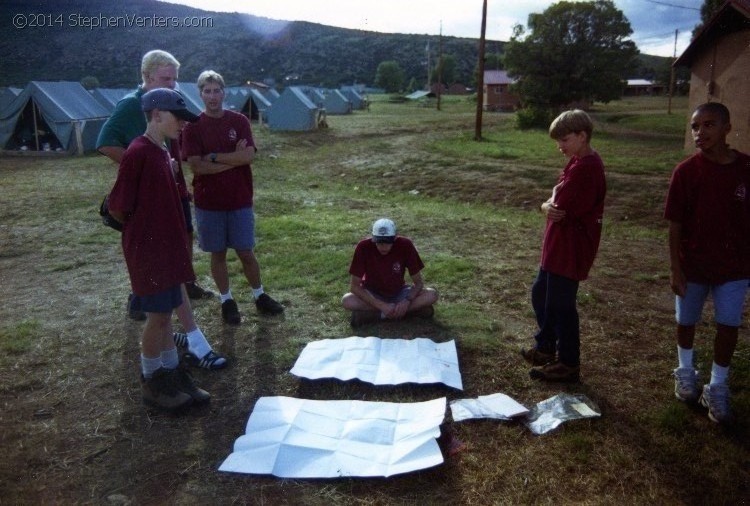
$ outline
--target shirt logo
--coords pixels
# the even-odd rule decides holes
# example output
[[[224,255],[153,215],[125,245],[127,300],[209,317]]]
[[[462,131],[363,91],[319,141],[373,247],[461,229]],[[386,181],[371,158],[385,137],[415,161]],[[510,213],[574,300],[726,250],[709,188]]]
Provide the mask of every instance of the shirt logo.
[[[401,266],[400,262],[394,262],[392,266],[392,269],[394,273],[400,273],[401,271]]]
[[[735,200],[743,202],[746,200],[746,192],[747,194],[746,186],[742,182],[736,189],[734,194]]]
[[[237,134],[236,130],[232,128],[232,129],[229,130],[229,137],[230,141],[235,142],[237,141]]]

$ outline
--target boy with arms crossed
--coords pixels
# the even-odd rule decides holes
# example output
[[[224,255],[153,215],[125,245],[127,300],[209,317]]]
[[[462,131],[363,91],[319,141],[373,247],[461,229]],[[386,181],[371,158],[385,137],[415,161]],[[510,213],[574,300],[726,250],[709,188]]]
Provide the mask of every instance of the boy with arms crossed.
[[[589,116],[582,110],[571,110],[562,113],[551,123],[549,136],[556,141],[558,148],[569,160],[552,192],[552,197],[542,204],[540,210],[547,216],[539,273],[532,287],[532,304],[539,329],[535,336],[536,344],[534,348],[521,350],[522,357],[534,366],[529,373],[532,379],[555,381],[578,381],[580,365],[580,331],[576,300],[579,283],[587,278],[598,250],[601,234],[606,183],[603,163],[597,152],[590,146],[593,124]]]

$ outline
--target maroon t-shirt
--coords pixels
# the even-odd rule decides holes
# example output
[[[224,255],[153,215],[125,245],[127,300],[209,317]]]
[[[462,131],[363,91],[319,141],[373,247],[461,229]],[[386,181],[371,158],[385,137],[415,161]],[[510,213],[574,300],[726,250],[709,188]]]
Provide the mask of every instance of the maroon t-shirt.
[[[405,237],[397,236],[390,251],[387,255],[383,255],[379,252],[375,243],[369,238],[361,241],[357,244],[349,270],[349,274],[363,279],[363,287],[368,290],[384,297],[395,297],[405,285],[405,271],[407,270],[412,277],[423,269],[424,265],[412,241]]]
[[[125,152],[120,165],[116,182],[110,194],[109,205],[111,209],[126,214],[122,237],[122,246],[130,277],[133,293],[140,296],[156,294],[175,286],[195,279],[187,245],[185,218],[171,162],[169,153],[154,144],[143,135],[132,141]]]
[[[255,146],[248,118],[233,111],[225,110],[222,118],[212,118],[202,112],[197,122],[186,125],[182,137],[182,152],[186,159],[193,156],[203,156],[213,153],[235,152],[238,141],[245,139],[250,146]],[[242,165],[217,174],[205,175],[195,175],[193,179],[194,206],[204,210],[221,211],[230,211],[253,206],[253,183],[250,165]]]
[[[557,223],[547,219],[542,248],[541,267],[545,271],[579,281],[585,280],[597,254],[601,236],[606,183],[603,163],[597,152],[581,157],[571,157],[559,178],[555,202],[558,208],[567,212],[565,218]]]
[[[667,196],[664,215],[667,220],[681,224],[680,258],[683,271],[688,281],[703,284],[718,284],[750,277],[750,156],[737,152],[737,158],[733,163],[722,165],[709,161],[699,152],[679,164],[673,172]]]

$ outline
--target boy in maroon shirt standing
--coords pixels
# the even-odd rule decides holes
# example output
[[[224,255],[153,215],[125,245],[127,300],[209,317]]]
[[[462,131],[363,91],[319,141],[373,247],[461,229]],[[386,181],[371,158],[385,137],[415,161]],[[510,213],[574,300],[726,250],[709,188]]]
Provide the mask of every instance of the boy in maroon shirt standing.
[[[603,163],[597,152],[590,146],[593,124],[589,116],[582,110],[572,110],[561,113],[552,123],[549,130],[550,137],[556,141],[558,148],[569,160],[552,192],[552,196],[539,207],[547,217],[539,273],[532,287],[532,304],[539,329],[535,336],[536,347],[521,350],[522,357],[534,366],[530,371],[530,378],[551,381],[578,381],[580,366],[580,333],[576,299],[579,283],[587,278],[598,250],[601,234],[606,183]]]
[[[729,110],[721,103],[706,103],[697,107],[691,118],[691,130],[698,152],[678,165],[673,172],[667,197],[664,216],[669,221],[670,285],[676,296],[676,306],[678,366],[674,371],[676,398],[688,402],[699,401],[708,411],[709,418],[718,424],[731,420],[729,388],[727,384],[730,362],[736,346],[750,270],[750,157],[729,147],[725,140],[731,129]],[[716,327],[710,383],[698,389],[698,374],[693,365],[693,349],[695,326],[700,319],[705,300],[710,292],[713,299]]]
[[[342,304],[345,309],[352,311],[351,326],[356,327],[383,319],[399,319],[409,315],[431,317],[434,312],[433,304],[438,300],[437,290],[424,286],[421,274],[424,265],[415,246],[410,239],[397,235],[394,222],[384,217],[374,222],[372,229],[372,237],[362,240],[357,244],[350,267],[350,293],[345,294],[342,299]],[[413,285],[405,284],[405,273],[408,269]]]
[[[122,246],[134,294],[141,298],[141,306],[147,317],[141,340],[141,363],[143,398],[145,404],[168,411],[175,411],[193,403],[207,402],[211,397],[207,392],[195,386],[189,373],[179,366],[179,357],[173,337],[171,323],[173,311],[180,306],[186,294],[183,284],[195,279],[186,238],[187,230],[180,194],[176,183],[169,151],[165,144],[166,139],[177,139],[186,122],[198,119],[186,109],[185,101],[178,92],[164,87],[146,92],[141,98],[142,109],[146,113],[148,122],[145,134],[133,140],[123,155],[115,184],[110,194],[110,212],[115,219],[123,223]]]

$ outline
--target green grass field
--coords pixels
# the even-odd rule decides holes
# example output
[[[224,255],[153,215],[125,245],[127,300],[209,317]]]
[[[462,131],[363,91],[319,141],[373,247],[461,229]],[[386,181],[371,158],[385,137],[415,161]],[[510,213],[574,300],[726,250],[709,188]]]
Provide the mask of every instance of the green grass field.
[[[370,112],[328,117],[328,129],[303,133],[275,133],[253,125],[260,151],[254,164],[258,249],[265,288],[288,308],[282,318],[258,317],[237,260],[230,253],[231,285],[244,319],[239,328],[222,325],[217,300],[196,301],[196,319],[217,349],[231,358],[231,367],[221,372],[196,371],[196,381],[214,395],[210,407],[179,418],[150,413],[139,403],[138,344],[141,326],[124,318],[124,303],[129,287],[117,235],[99,224],[95,208],[114,180],[115,166],[96,154],[79,158],[0,157],[0,273],[5,293],[0,311],[0,390],[0,448],[7,454],[0,467],[0,504],[274,504],[344,505],[489,504],[744,504],[750,494],[750,335],[745,322],[731,371],[735,423],[722,428],[709,421],[704,410],[675,400],[671,373],[676,364],[663,202],[672,167],[683,158],[687,99],[677,98],[669,115],[665,98],[650,97],[594,106],[594,145],[607,165],[608,190],[603,241],[591,278],[581,284],[582,382],[573,386],[533,383],[517,350],[530,344],[534,326],[528,291],[537,269],[543,220],[537,209],[548,196],[565,161],[545,131],[518,131],[513,114],[484,113],[483,142],[474,141],[474,103],[465,98],[444,97],[441,111],[374,97]],[[437,398],[471,398],[501,391],[529,406],[561,392],[585,394],[601,407],[602,418],[568,422],[546,436],[534,436],[520,423],[483,420],[453,423],[448,412],[444,429],[467,447],[437,468],[384,479],[291,480],[217,473],[216,469],[243,431],[255,401],[261,396],[284,395],[316,399],[350,399],[410,402]],[[310,341],[352,335],[456,340],[465,391],[410,385],[382,388],[356,382],[302,381],[288,373],[302,348]],[[348,286],[347,270],[354,246],[381,215],[395,219],[401,233],[414,239],[426,264],[424,279],[441,293],[434,321],[404,321],[352,330],[339,301]],[[705,379],[711,362],[712,325],[709,308],[696,340],[697,364]],[[195,267],[200,283],[213,289],[207,256],[196,248]]]

